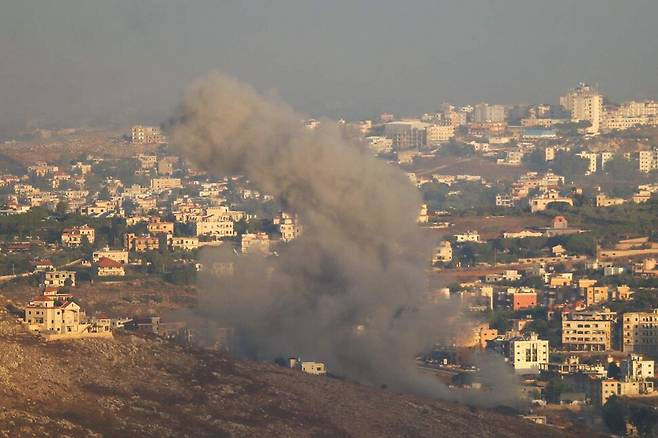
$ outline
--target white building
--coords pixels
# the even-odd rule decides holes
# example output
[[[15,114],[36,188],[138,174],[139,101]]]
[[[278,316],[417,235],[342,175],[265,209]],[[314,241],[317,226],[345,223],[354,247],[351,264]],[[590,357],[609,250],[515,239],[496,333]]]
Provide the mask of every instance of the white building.
[[[560,103],[564,108],[570,112],[572,121],[576,122],[585,121],[589,121],[592,125],[585,131],[589,134],[599,134],[603,120],[603,97],[598,91],[582,82],[577,88],[569,90],[567,94],[560,98]]]
[[[644,359],[641,355],[635,354],[631,354],[625,359],[621,361],[621,371],[622,379],[630,381],[633,381],[649,379],[653,379],[655,375],[654,364],[653,360]]]
[[[516,372],[539,372],[540,366],[548,364],[549,354],[549,341],[539,339],[537,333],[531,333],[528,337],[522,338],[516,338],[511,341],[510,355],[509,359]]]
[[[467,231],[463,233],[456,234],[454,235],[455,241],[460,243],[463,242],[480,242],[480,236],[478,232],[474,231],[470,230],[472,231]]]

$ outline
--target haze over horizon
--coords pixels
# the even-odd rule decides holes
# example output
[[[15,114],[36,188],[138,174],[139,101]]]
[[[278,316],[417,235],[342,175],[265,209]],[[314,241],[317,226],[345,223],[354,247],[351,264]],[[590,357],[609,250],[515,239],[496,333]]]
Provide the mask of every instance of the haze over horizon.
[[[184,89],[192,80],[218,69],[254,85],[258,89],[278,93],[296,109],[312,116],[367,118],[386,110],[401,115],[437,110],[441,102],[468,103],[487,101],[496,103],[537,102],[556,103],[559,95],[582,80],[597,84],[612,100],[658,97],[658,47],[646,43],[658,37],[654,20],[658,13],[658,1],[636,0],[630,9],[626,3],[609,0],[553,1],[430,1],[329,2],[281,0],[276,2],[139,0],[114,2],[67,0],[48,2],[28,0],[6,3],[0,16],[0,133],[31,126],[145,122],[159,122],[171,114]]]

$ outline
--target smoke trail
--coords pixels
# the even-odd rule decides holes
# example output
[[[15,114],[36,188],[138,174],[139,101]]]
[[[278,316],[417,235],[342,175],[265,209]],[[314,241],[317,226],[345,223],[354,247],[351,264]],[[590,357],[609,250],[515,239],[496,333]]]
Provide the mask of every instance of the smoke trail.
[[[248,86],[222,75],[213,75],[191,88],[185,97],[172,132],[172,143],[191,161],[214,175],[243,174],[261,190],[273,195],[290,211],[298,214],[304,227],[304,234],[281,249],[277,258],[242,256],[235,260],[234,276],[204,279],[200,300],[201,311],[221,323],[236,328],[241,354],[264,359],[288,355],[326,361],[330,370],[360,381],[447,397],[445,388],[432,380],[423,380],[416,371],[414,359],[417,353],[455,330],[454,311],[428,304],[425,295],[427,287],[424,269],[427,265],[429,249],[416,223],[420,200],[418,192],[400,171],[344,140],[336,128],[327,123],[312,131],[302,128],[300,116],[276,98],[262,96]],[[210,265],[228,255],[220,252],[206,255],[205,264]]]

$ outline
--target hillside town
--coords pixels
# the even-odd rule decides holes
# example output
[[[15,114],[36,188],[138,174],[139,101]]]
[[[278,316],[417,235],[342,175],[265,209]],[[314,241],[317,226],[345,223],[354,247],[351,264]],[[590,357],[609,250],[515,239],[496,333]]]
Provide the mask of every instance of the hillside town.
[[[582,83],[559,98],[559,104],[505,105],[482,103],[460,106],[442,104],[438,112],[407,119],[384,113],[377,120],[339,121],[336,125],[360,147],[406,174],[423,202],[415,213],[420,228],[434,248],[427,260],[427,303],[455,302],[471,328],[448,340],[437,340],[433,351],[418,352],[418,368],[453,386],[468,391],[488,392],[485,355],[499,358],[519,380],[523,399],[532,407],[523,416],[538,423],[567,429],[588,416],[601,429],[602,417],[616,415],[626,406],[652,413],[658,404],[654,363],[658,355],[658,101],[611,102],[597,89]],[[274,258],[304,233],[304,212],[287,211],[272,194],[262,192],[244,175],[211,176],[178,156],[161,127],[137,125],[117,134],[77,130],[50,133],[34,132],[0,146],[6,159],[0,181],[1,291],[10,310],[27,331],[48,341],[108,338],[119,333],[138,333],[186,345],[200,343],[201,334],[176,312],[195,305],[197,279],[206,272],[232,277],[234,261],[244,257]],[[331,376],[324,357],[311,357],[309,363],[293,356],[276,362],[311,375]],[[622,418],[629,434],[646,427],[648,415]],[[230,248],[228,259],[204,260],[200,254],[212,248]],[[232,327],[222,327],[224,336],[211,348],[232,351]],[[36,160],[26,150],[77,150]],[[309,119],[298,122],[310,131],[330,122]],[[84,142],[103,146],[90,153]]]

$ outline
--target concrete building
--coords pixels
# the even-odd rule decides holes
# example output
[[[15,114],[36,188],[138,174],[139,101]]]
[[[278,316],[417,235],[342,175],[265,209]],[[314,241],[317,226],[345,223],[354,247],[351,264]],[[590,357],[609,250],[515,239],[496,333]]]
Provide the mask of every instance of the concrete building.
[[[622,351],[628,353],[636,353],[644,355],[654,359],[658,359],[658,308],[652,311],[646,312],[632,312],[624,313],[622,321]]]
[[[80,306],[73,302],[69,301],[62,304],[57,304],[54,297],[42,296],[34,298],[26,307],[24,320],[30,331],[38,333],[50,332],[59,333],[78,333],[80,324]]]
[[[392,140],[392,146],[394,150],[400,150],[411,149],[420,150],[427,146],[427,128],[429,124],[413,119],[407,119],[384,124],[384,132],[386,137]]]
[[[587,307],[606,302],[609,300],[609,291],[608,286],[590,286],[582,288],[585,298]]]
[[[83,322],[84,314],[79,305],[67,298],[46,295],[32,299],[25,308],[24,321],[29,331],[44,336],[47,340],[56,339],[70,339],[88,337],[112,337],[110,322],[106,319],[89,322]]]
[[[173,236],[169,238],[169,246],[171,250],[191,251],[199,248],[199,241],[198,237],[184,236]]]
[[[241,252],[245,254],[249,253],[254,254],[254,253],[269,254],[269,250],[270,242],[269,237],[266,233],[261,232],[257,233],[251,233],[243,234],[241,240]]]
[[[500,123],[505,121],[506,115],[505,107],[502,105],[490,105],[486,103],[475,104],[472,114],[472,118],[473,122],[480,123]]]
[[[644,359],[643,355],[631,354],[628,357],[622,360],[620,365],[621,375],[623,380],[632,380],[636,381],[649,379],[653,379],[655,376],[654,360]]]
[[[137,125],[132,127],[131,132],[131,142],[134,144],[151,144],[166,143],[166,137],[162,133],[159,127],[153,126],[149,126]]]
[[[654,149],[652,150],[638,151],[638,166],[640,171],[647,173],[653,170],[658,169],[658,149]]]
[[[294,239],[300,235],[302,231],[302,227],[298,222],[298,218],[296,215],[294,216],[284,212],[281,213],[281,214],[274,217],[273,224],[279,226],[279,230],[281,234],[281,238],[284,242],[288,242]]]
[[[92,252],[92,260],[95,264],[102,258],[107,258],[118,262],[124,264],[128,263],[129,259],[129,255],[128,251],[120,249],[110,249],[106,247],[100,250]]]
[[[535,289],[531,288],[527,288],[511,288],[512,308],[515,311],[528,309],[533,308],[537,306],[537,293]],[[508,294],[510,291],[508,288]]]
[[[126,233],[124,236],[124,246],[127,251],[142,252],[152,251],[156,251],[159,249],[160,239],[157,237],[148,235],[144,236],[138,236],[133,233]]]
[[[549,360],[549,341],[540,339],[536,333],[531,333],[526,336],[519,336],[508,338],[504,337],[500,337],[488,343],[489,348],[505,357],[509,364],[513,366],[515,373],[522,374],[534,374],[540,372],[540,367],[545,367]]]
[[[106,257],[102,257],[95,264],[96,273],[98,277],[120,277],[125,276],[125,271],[122,263]]]
[[[617,319],[617,313],[604,310],[602,311],[574,312],[562,313],[562,344],[564,349],[572,351],[608,351],[612,349],[613,330]]]
[[[81,245],[85,238],[89,244],[93,244],[95,240],[95,229],[86,225],[76,227],[64,228],[61,237],[61,241],[64,246],[71,247],[77,247]]]
[[[454,137],[455,133],[455,127],[451,124],[434,124],[426,127],[426,140],[428,146],[437,146],[441,144],[447,143]]]
[[[654,386],[652,381],[621,381],[613,379],[604,379],[602,380],[593,380],[594,390],[592,393],[592,403],[596,406],[603,406],[612,395],[619,397],[630,397],[654,393]]]
[[[465,242],[480,242],[480,236],[478,232],[476,231],[471,230],[463,233],[459,233],[454,235],[455,241],[460,243]]]
[[[599,157],[597,153],[593,152],[588,152],[584,151],[577,154],[577,156],[584,159],[588,161],[588,168],[586,174],[592,174],[597,172],[598,168],[598,163]]]
[[[298,358],[288,358],[288,366],[293,369],[297,369],[303,372],[308,374],[319,375],[326,375],[327,372],[325,364],[320,362],[304,361]]]
[[[595,199],[595,205],[598,207],[607,207],[621,205],[626,201],[622,198],[611,198],[604,194],[598,194]]]
[[[230,237],[235,236],[234,227],[234,222],[230,220],[219,220],[208,220],[198,221],[194,223],[195,234],[197,237],[202,236],[225,237]]]
[[[603,118],[603,97],[598,91],[582,82],[577,88],[572,89],[564,96],[560,98],[560,103],[564,108],[570,112],[572,121],[576,122],[583,121],[591,122],[591,126],[587,128],[586,133],[595,135],[599,133],[602,126]]]
[[[161,190],[167,190],[182,187],[182,183],[180,178],[166,178],[151,178],[151,189],[156,191]]]
[[[154,235],[163,234],[174,234],[174,223],[172,222],[163,221],[160,217],[152,217],[147,225],[147,230],[150,234]]]
[[[442,241],[438,246],[433,253],[432,258],[432,264],[435,265],[439,263],[448,263],[452,261],[453,254],[451,242],[447,241]]]
[[[54,287],[58,288],[68,286],[76,286],[76,271],[66,271],[54,270],[52,271],[48,271],[44,273],[44,280],[43,285],[46,287]]]
[[[565,203],[569,205],[573,206],[573,200],[569,197],[560,195],[558,191],[548,191],[548,192],[529,199],[529,203],[532,213],[546,210],[550,204],[557,203]]]

